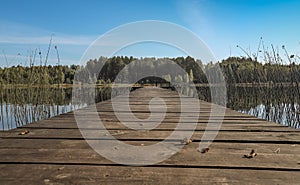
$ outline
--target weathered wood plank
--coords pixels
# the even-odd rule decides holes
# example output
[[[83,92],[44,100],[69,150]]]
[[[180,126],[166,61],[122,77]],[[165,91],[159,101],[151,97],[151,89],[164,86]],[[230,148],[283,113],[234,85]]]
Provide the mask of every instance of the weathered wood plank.
[[[224,132],[219,132],[215,139],[219,141],[235,141],[246,142],[244,141],[253,142],[264,142],[262,141],[278,143],[279,142],[285,142],[300,143],[300,136],[298,132],[292,133],[294,132],[253,132],[249,131],[243,132],[233,131],[235,132],[226,131],[222,131]],[[15,129],[10,132],[6,132],[1,134],[1,138],[50,138],[56,138],[79,139],[83,137],[78,129],[40,129],[26,129],[30,132],[25,135],[18,135],[23,129]],[[133,138],[137,140],[163,140],[169,136],[174,130],[145,130],[138,131],[132,130],[121,130],[117,129],[115,130],[109,130],[110,134],[111,134],[116,138],[122,140],[129,140]],[[103,139],[107,138],[107,131],[96,130],[95,129],[87,130],[90,137],[87,139]],[[203,131],[195,131],[193,134],[192,139],[197,140],[201,140],[204,133]],[[179,141],[184,138],[179,134],[176,138],[174,135],[174,139]],[[214,134],[216,131],[207,131],[207,134]],[[99,135],[100,131],[101,131],[102,135]],[[187,131],[181,131],[184,132],[189,132]]]
[[[87,144],[85,140],[72,140],[58,139],[54,140],[48,139],[38,139],[22,138],[17,139],[6,139],[8,140],[2,139],[0,141],[0,149],[14,148],[15,149],[47,149],[90,149],[89,145]],[[270,154],[272,154],[277,148],[281,148],[279,154],[298,154],[298,152],[300,145],[294,144],[278,144],[256,143],[233,143],[235,144],[224,142],[214,142],[211,146],[211,151],[215,151],[217,148],[225,150],[219,153],[228,153],[240,151],[244,149],[246,150],[251,149],[256,149],[259,153],[264,152]],[[128,144],[137,145],[144,144],[145,146],[157,143],[152,141],[123,141]],[[190,145],[187,145],[183,147],[198,148],[196,147],[199,142],[194,142]]]
[[[148,184],[181,184],[185,185],[196,184],[264,184],[268,185],[279,184],[298,184],[300,178],[298,174],[300,172],[286,171],[258,170],[220,169],[179,168],[144,167],[114,166],[96,166],[82,165],[46,164],[0,164],[0,183],[14,185],[18,182],[24,184],[108,184],[112,185],[119,184],[129,184],[133,185]],[[12,177],[11,172],[14,172]]]
[[[275,126],[272,124],[257,123],[257,124],[251,123],[253,124],[245,123],[235,123],[231,124],[227,123],[229,124],[222,124],[220,131],[228,131],[247,132],[245,131],[254,132],[300,132],[300,130],[296,130],[291,128],[285,127],[279,126],[281,125]],[[26,129],[44,129],[42,128],[49,129],[78,129],[78,125],[73,123],[75,122],[67,122],[69,123],[64,122],[58,123],[60,122],[45,122],[47,123],[36,124],[32,124],[26,125],[21,128]],[[128,129],[128,127],[119,122],[106,122],[108,121],[102,123],[104,124],[107,130],[122,129],[120,130]],[[177,124],[173,124],[166,123],[158,125],[156,128],[152,129],[154,130],[167,130],[167,131],[175,128]],[[207,128],[207,123],[199,123],[196,128],[195,130],[199,131],[203,131]],[[127,124],[141,124],[141,122],[124,122]],[[83,127],[79,127],[82,129],[89,128],[87,127],[81,126]],[[95,127],[94,129],[99,129]]]
[[[271,146],[267,144],[262,145],[256,144],[239,144],[234,146],[227,144],[214,143],[209,147],[211,148],[209,152],[205,154],[201,154],[198,150],[198,143],[192,143],[189,145],[183,147],[185,148],[170,158],[159,164],[165,166],[171,166],[176,165],[195,167],[199,168],[208,166],[213,167],[223,166],[239,168],[270,168],[286,170],[300,170],[300,167],[298,163],[300,157],[297,153],[297,147],[290,145],[275,145]],[[61,143],[56,143],[54,142],[50,143],[44,140],[48,144],[52,144],[49,146],[43,146],[42,149],[36,146],[31,146],[27,140],[27,145],[17,147],[0,148],[0,163],[15,163],[19,162],[26,163],[36,163],[40,161],[50,163],[62,163],[69,164],[67,163],[90,164],[92,165],[97,164],[116,164],[101,156],[91,149],[86,143],[80,142],[71,142],[61,141]],[[252,159],[243,158],[243,155],[248,153],[253,147],[257,151],[258,156]],[[128,142],[126,143],[139,146],[143,143],[145,146],[155,144],[155,142]],[[280,153],[274,155],[274,151],[277,149],[276,147],[280,148]],[[273,151],[267,148],[264,147],[273,147]],[[38,145],[42,145],[39,142]]]

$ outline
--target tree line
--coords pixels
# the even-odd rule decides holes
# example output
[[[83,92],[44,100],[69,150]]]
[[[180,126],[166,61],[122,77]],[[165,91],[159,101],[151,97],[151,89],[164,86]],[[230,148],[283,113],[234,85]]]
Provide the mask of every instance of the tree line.
[[[17,84],[28,85],[37,85],[44,84],[42,85],[63,84],[72,84],[76,70],[79,67],[74,65],[68,66],[64,66],[60,65],[54,66],[48,65],[50,66],[23,66],[17,65],[19,66],[14,66],[7,68],[0,68],[0,84],[3,85]]]
[[[114,81],[118,74],[122,71],[120,79],[130,81],[130,79],[126,79],[142,73],[146,73],[152,75],[139,81],[139,83],[156,83],[159,79],[153,76],[157,74],[164,74],[164,77],[167,81],[180,82],[209,83],[205,74],[219,65],[228,84],[243,83],[298,83],[300,80],[300,65],[295,62],[291,62],[287,64],[276,62],[261,63],[251,58],[241,57],[230,57],[215,64],[211,63],[203,64],[200,60],[196,60],[191,57],[163,58],[138,58],[123,56],[110,57],[112,58],[101,57],[98,59],[91,59],[83,66],[78,65],[64,66],[60,65],[52,66],[29,66],[25,67],[21,65],[3,68],[0,68],[0,85],[16,84],[41,85],[54,84],[72,84],[76,75],[82,79],[87,83],[108,84]],[[189,75],[178,75],[170,70],[170,66],[166,65],[166,61],[172,61],[182,68]]]

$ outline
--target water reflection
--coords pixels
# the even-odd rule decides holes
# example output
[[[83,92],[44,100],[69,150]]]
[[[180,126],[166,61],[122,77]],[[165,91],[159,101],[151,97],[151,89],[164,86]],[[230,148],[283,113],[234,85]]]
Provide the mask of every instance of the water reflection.
[[[0,130],[8,130],[24,125],[41,120],[49,118],[65,113],[84,107],[91,102],[80,102],[76,104],[72,104],[71,100],[72,96],[72,88],[38,87],[27,88],[23,87],[12,87],[8,88],[4,88],[0,89]],[[85,96],[94,96],[93,99],[97,102],[99,102],[110,98],[110,93],[111,91],[109,87],[103,88],[96,88],[95,91],[97,96],[94,94],[85,94]],[[87,90],[83,92],[92,92]]]
[[[231,108],[240,112],[246,113],[254,116],[274,122],[279,123],[291,127],[300,129],[300,115],[299,117],[300,109],[299,103],[300,101],[300,95],[297,87],[279,84],[270,86],[267,85],[263,86],[246,86],[242,86],[232,85],[227,87],[227,92],[228,98],[227,103],[227,107]],[[198,92],[201,99],[208,101],[210,101],[210,92],[208,87],[197,87]]]

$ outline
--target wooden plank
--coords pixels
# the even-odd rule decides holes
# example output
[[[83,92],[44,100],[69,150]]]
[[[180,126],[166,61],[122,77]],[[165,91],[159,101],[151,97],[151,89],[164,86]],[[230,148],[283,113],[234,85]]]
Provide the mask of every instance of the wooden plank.
[[[296,132],[258,132],[260,133],[252,132],[230,132],[222,131],[224,132],[219,132],[215,139],[219,141],[235,141],[246,142],[244,141],[253,142],[272,142],[276,143],[281,142],[296,143],[300,143],[300,135]],[[77,139],[81,139],[82,135],[78,129],[28,129],[29,133],[25,135],[18,135],[25,129],[15,129],[10,132],[6,132],[1,134],[2,139],[13,137],[11,138],[58,138]],[[144,131],[126,130],[117,130],[108,130],[115,138],[122,140],[130,140],[133,138],[137,140],[163,140],[169,136],[174,130],[165,131],[157,130]],[[86,131],[91,136],[87,139],[103,139],[107,138],[107,131],[102,131],[103,135],[100,136],[103,138],[99,138],[100,130],[91,129]],[[195,131],[193,134],[192,139],[197,140],[201,140],[204,133],[203,131]],[[179,141],[183,138],[179,134],[175,139]],[[215,131],[207,131],[207,134],[215,134]],[[181,131],[184,132],[189,132],[187,131]]]
[[[296,184],[300,181],[299,172],[287,171],[281,171],[263,170],[255,169],[251,170],[231,169],[217,169],[181,168],[142,167],[116,166],[102,166],[78,165],[50,164],[0,164],[0,183],[9,185],[13,185],[17,183],[38,185],[43,184],[110,184],[108,185],[123,184],[139,185],[142,184],[181,184],[185,185],[196,184],[264,184],[269,185],[278,184]]]
[[[6,149],[10,148],[17,149],[59,149],[90,149],[89,145],[87,144],[85,140],[72,140],[58,139],[54,140],[48,139],[38,139],[22,138],[17,139],[6,139],[8,140],[2,139],[0,141],[0,149]],[[300,145],[294,144],[277,144],[255,143],[237,143],[231,144],[233,143],[219,142],[213,142],[211,146],[211,151],[215,152],[217,148],[220,149],[225,150],[219,153],[229,153],[227,154],[241,152],[241,150],[245,150],[254,149],[258,151],[258,153],[265,153],[272,154],[276,149],[281,148],[279,154],[298,154],[298,152]],[[157,143],[152,141],[123,141],[126,143],[133,145],[137,145],[144,144],[145,146]],[[192,149],[196,149],[199,142],[194,142],[191,144],[183,147],[191,147]]]
[[[256,144],[239,144],[234,146],[227,144],[213,143],[210,147],[210,151],[205,154],[201,154],[198,150],[198,143],[191,143],[190,145],[184,146],[184,149],[168,159],[159,164],[163,166],[187,166],[200,168],[209,166],[212,167],[225,166],[233,168],[247,168],[271,168],[285,170],[300,170],[299,162],[300,157],[297,152],[299,146],[285,145],[274,145],[266,144],[262,145]],[[49,143],[46,139],[39,143],[33,140],[25,141],[23,146],[15,147],[0,148],[0,163],[15,163],[19,162],[26,163],[36,163],[40,161],[50,163],[63,163],[68,164],[70,163],[98,165],[103,164],[116,164],[101,156],[94,151],[85,143],[81,141],[71,142],[62,141]],[[257,151],[258,156],[252,159],[243,158],[243,155],[248,153],[253,148]],[[145,146],[155,144],[155,142],[126,142],[129,144],[139,146],[143,143]],[[40,148],[29,143],[30,141],[36,143],[41,147],[41,143],[48,144],[47,147]],[[280,153],[274,155],[274,151],[278,148],[275,147],[281,148]],[[273,150],[268,149],[272,146]]]
[[[247,132],[245,131],[254,132],[300,132],[300,130],[297,130],[279,125],[268,124],[260,123],[255,124],[255,123],[250,124],[248,123],[236,123],[228,124],[230,123],[226,124],[222,124],[220,131],[232,131]],[[72,122],[67,122],[63,121],[65,122],[47,122],[39,124],[31,124],[23,126],[22,129],[44,129],[42,128],[51,129],[77,129],[78,127],[76,123]],[[121,130],[128,129],[125,125],[119,122],[110,122],[106,121],[102,123],[104,124],[106,129],[108,130],[121,129]],[[156,128],[152,129],[155,130],[168,130],[166,131],[173,129],[178,125],[176,124],[169,123],[159,124]],[[196,129],[194,130],[201,131],[205,131],[207,128],[207,123],[198,123]],[[127,124],[141,124],[141,122],[124,122]],[[86,125],[86,127],[83,126],[79,128],[83,129],[88,128]],[[99,129],[100,128],[95,127],[94,129]],[[93,129],[90,126],[89,129]]]

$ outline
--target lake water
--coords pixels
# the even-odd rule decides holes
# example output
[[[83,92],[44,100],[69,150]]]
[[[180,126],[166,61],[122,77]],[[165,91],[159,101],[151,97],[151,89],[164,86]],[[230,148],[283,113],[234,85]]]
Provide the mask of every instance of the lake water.
[[[72,88],[61,88],[39,87],[30,88],[16,87],[8,88],[0,89],[0,130],[8,130],[40,120],[46,119],[65,113],[87,106],[88,102],[81,102],[76,104],[72,104]],[[96,88],[94,92],[97,96],[92,97],[98,102],[105,100],[110,98],[110,94],[111,92],[110,88]],[[82,92],[88,92],[84,95],[89,96],[90,90],[84,90],[83,88]]]
[[[0,89],[0,130],[8,130],[37,121],[53,117],[57,115],[65,113],[87,106],[88,102],[83,102],[76,104],[72,104],[72,88],[19,88],[10,88]],[[227,89],[228,100],[226,106],[240,112],[246,113],[257,117],[295,128],[300,129],[300,115],[299,96],[298,89],[294,87],[279,86],[273,87],[240,87],[232,86]],[[92,95],[96,102],[102,101],[110,98],[111,89],[107,87],[105,88],[99,88],[95,89],[96,96]],[[210,91],[208,87],[197,87],[200,99],[210,101]],[[83,90],[83,92],[91,92],[88,90]],[[86,93],[85,96],[90,96],[91,94]]]
[[[299,89],[296,87],[291,87],[278,85],[271,87],[239,87],[235,89],[237,93],[233,93],[240,98],[239,100],[231,96],[232,100],[229,100],[231,105],[229,107],[239,111],[245,113],[264,119],[274,122],[282,124],[290,127],[300,129],[300,115],[299,117],[300,108],[299,104],[300,102],[300,98]]]
[[[278,85],[269,86],[253,87],[231,86],[227,87],[227,107],[231,108],[240,112],[255,116],[260,118],[288,126],[294,128],[300,129],[300,95],[298,87],[292,86],[282,85],[278,84]],[[200,93],[200,98],[207,101],[210,101],[210,93],[209,88],[205,87],[199,87],[197,88]]]

